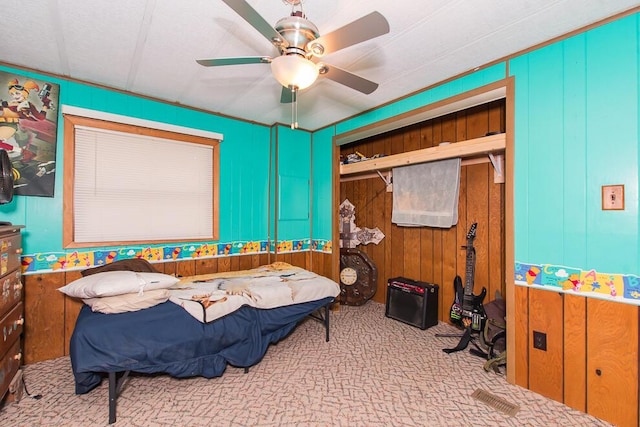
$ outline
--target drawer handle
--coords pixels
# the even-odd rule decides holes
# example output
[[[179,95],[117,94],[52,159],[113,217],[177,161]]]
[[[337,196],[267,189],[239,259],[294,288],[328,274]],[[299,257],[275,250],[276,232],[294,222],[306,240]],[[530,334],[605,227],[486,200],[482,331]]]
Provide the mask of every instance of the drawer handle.
[[[17,254],[22,254],[23,252],[23,248],[17,248],[15,252]]]
[[[22,359],[22,353],[20,352],[13,356],[14,360],[18,360],[18,361]]]
[[[14,284],[14,290],[21,290],[23,288],[23,284],[20,282],[18,282]]]
[[[23,319],[25,318],[21,317],[15,321],[14,324],[17,325],[23,325],[25,320]]]

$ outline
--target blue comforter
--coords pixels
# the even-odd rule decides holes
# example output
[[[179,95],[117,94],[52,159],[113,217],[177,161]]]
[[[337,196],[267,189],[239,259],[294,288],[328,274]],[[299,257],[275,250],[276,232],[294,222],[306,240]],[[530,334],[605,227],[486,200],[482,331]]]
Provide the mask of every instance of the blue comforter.
[[[261,360],[271,343],[275,343],[290,333],[300,320],[316,310],[331,302],[333,297],[319,300],[276,308],[266,309],[244,306],[232,313],[209,323],[200,322],[176,304],[167,302],[140,311],[116,314],[105,314],[94,312],[86,305],[80,311],[70,343],[70,355],[76,386],[76,394],[87,393],[100,384],[104,373],[130,371],[145,373],[166,373],[178,378],[198,376],[209,378],[221,376],[228,364],[239,367],[250,367]]]

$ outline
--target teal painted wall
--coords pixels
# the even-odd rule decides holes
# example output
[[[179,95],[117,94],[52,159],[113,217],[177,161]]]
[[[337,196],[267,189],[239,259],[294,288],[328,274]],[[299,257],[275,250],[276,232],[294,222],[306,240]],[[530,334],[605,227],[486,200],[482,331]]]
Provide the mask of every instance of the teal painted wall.
[[[634,14],[510,60],[508,65],[509,75],[515,77],[515,159],[514,194],[515,258],[517,262],[545,265],[566,265],[585,271],[593,270],[620,275],[628,275],[626,284],[636,286],[631,275],[640,276],[640,222],[638,211],[640,116],[639,76],[640,58],[640,14]],[[499,63],[396,102],[317,131],[313,135],[314,144],[331,144],[333,136],[401,114],[505,78],[508,64]],[[601,185],[625,184],[625,211],[601,211]],[[324,211],[318,218],[330,216],[330,211]],[[324,229],[322,224],[314,223],[314,229]],[[317,209],[331,209],[321,205]]]
[[[640,245],[638,221],[639,106],[638,65],[640,58],[638,13],[519,57],[510,62],[510,74],[515,77],[515,244],[516,260],[528,263],[564,265],[588,270],[637,275],[640,271]],[[612,184],[625,184],[625,209],[621,211],[605,211],[601,209],[601,186]]]
[[[193,110],[75,82],[43,76],[0,66],[0,70],[28,77],[50,81],[60,85],[60,104],[73,106],[215,132],[225,135],[221,144],[220,181],[220,242],[268,240],[269,172],[270,133],[268,127]],[[54,198],[17,196],[10,204],[0,206],[0,219],[26,225],[24,233],[24,253],[62,252],[63,121],[58,107],[57,163],[55,185],[55,194]]]
[[[277,140],[278,136],[278,125],[273,125],[270,130],[270,135],[271,139],[270,146],[271,151],[270,160],[270,178],[269,189],[270,193],[269,200],[270,205],[269,208],[269,230],[270,244],[272,245],[275,243],[276,235],[276,222],[277,218],[276,211],[276,199],[275,195],[277,194],[276,184],[277,168],[277,162],[278,158],[275,154],[278,148]],[[272,246],[270,250],[272,251],[276,248]]]
[[[277,242],[298,240],[308,247],[311,233],[311,133],[300,129],[293,130],[286,126],[277,125],[277,191],[278,209],[276,214],[277,228]],[[285,251],[292,250],[296,248],[280,248]]]
[[[346,120],[335,125],[336,134],[340,134],[413,110],[454,96],[500,80],[505,78],[506,70],[506,63],[499,63],[449,82],[415,94],[411,96],[361,115]]]
[[[312,187],[313,191],[312,196],[312,236],[315,241],[327,241],[331,242],[335,214],[332,211],[330,207],[332,203],[333,193],[333,169],[335,165],[333,163],[333,144],[332,137],[334,133],[333,127],[329,127],[315,133],[312,140]]]

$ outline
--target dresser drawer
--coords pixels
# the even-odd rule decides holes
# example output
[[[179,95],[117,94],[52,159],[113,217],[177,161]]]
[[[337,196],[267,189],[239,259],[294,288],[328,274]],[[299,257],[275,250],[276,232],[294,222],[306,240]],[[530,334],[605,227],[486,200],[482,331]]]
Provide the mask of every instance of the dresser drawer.
[[[22,299],[23,293],[23,285],[21,281],[21,273],[20,269],[16,269],[16,270],[0,278],[0,318],[5,314]]]
[[[20,342],[18,339],[10,348],[8,352],[1,356],[0,363],[0,401],[4,397],[9,388],[10,383],[21,365],[22,356],[20,346]]]
[[[22,253],[21,242],[21,237],[20,233],[12,234],[13,235],[0,236],[0,276],[1,276],[21,266],[20,257]]]
[[[12,345],[15,341],[19,341],[20,335],[23,330],[24,319],[22,302],[20,303],[3,318],[0,321],[0,354],[4,354]]]

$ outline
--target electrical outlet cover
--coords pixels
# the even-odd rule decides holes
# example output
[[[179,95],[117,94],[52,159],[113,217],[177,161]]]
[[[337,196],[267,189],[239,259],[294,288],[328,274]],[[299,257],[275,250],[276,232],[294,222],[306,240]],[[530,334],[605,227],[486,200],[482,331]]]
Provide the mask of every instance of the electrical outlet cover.
[[[546,333],[535,331],[533,331],[533,347],[540,350],[545,351],[547,350],[547,337]]]

